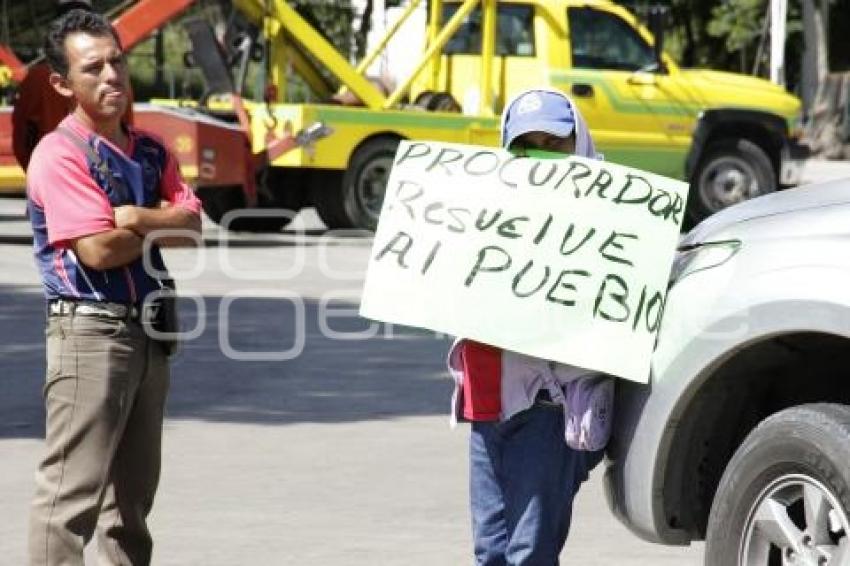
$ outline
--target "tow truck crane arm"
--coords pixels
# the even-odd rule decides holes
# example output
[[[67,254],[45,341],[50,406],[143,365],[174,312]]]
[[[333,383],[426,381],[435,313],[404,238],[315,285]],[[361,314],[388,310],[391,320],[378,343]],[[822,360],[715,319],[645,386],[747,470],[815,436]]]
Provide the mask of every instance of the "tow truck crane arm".
[[[123,49],[128,50],[146,38],[154,31],[170,20],[177,16],[195,2],[195,0],[140,0],[118,16],[112,23],[118,33]],[[19,83],[25,78],[28,70],[28,64],[23,63],[8,46],[0,44],[0,84],[5,84],[10,80]]]
[[[123,48],[128,50],[147,37],[155,30],[184,11],[188,7],[193,4],[195,0],[141,0],[120,14],[112,23],[119,35]]]

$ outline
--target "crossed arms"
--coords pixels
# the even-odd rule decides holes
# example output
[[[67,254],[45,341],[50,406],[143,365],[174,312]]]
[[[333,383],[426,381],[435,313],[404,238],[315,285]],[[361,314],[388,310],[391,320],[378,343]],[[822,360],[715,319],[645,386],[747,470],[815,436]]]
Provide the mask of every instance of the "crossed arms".
[[[100,271],[127,265],[141,256],[144,251],[145,238],[153,238],[156,245],[170,247],[195,245],[196,241],[193,236],[200,233],[201,223],[199,215],[179,205],[174,205],[167,201],[161,201],[159,208],[150,208],[128,205],[114,208],[115,228],[102,232],[81,237],[73,241],[73,248],[79,258],[85,265]],[[168,235],[158,236],[155,232],[168,230]],[[186,235],[175,235],[174,231],[184,231]]]

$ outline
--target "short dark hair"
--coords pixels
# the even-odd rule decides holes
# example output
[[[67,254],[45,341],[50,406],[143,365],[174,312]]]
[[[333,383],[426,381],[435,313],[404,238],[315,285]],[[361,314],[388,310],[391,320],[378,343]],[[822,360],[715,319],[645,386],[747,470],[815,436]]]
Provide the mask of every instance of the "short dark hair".
[[[45,57],[52,70],[64,77],[68,74],[68,60],[65,45],[66,38],[73,33],[84,33],[97,37],[111,36],[121,48],[120,39],[116,31],[106,18],[96,13],[83,9],[74,9],[54,21],[49,25],[45,39],[44,48]]]
[[[57,10],[56,16],[60,17],[72,10],[76,9],[80,9],[88,11],[93,11],[90,3],[83,1],[70,1],[58,5]]]

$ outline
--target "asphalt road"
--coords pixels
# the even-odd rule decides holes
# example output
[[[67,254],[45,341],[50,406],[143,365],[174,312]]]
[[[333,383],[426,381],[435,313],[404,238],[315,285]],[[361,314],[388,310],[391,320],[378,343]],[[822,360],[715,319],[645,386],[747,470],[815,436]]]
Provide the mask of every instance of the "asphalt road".
[[[451,386],[443,365],[448,339],[404,328],[374,327],[354,315],[370,245],[369,238],[327,235],[310,212],[302,216],[308,233],[230,238],[209,224],[205,228],[205,247],[197,251],[170,251],[167,260],[180,279],[182,292],[198,298],[183,304],[186,326],[200,325],[199,337],[188,342],[174,364],[165,434],[163,478],[150,524],[156,541],[154,565],[185,566],[301,564],[357,566],[376,565],[435,566],[471,564],[467,499],[466,429],[449,430],[447,414]],[[43,307],[20,200],[0,199],[0,518],[0,565],[24,564],[26,523],[33,471],[40,452],[43,423],[40,390],[43,378]],[[636,566],[647,565],[695,566],[701,563],[701,547],[667,548],[639,541],[610,515],[602,494],[599,468],[577,497],[572,534],[563,555],[563,564]]]
[[[448,341],[425,332],[385,326],[372,327],[355,316],[370,239],[327,234],[310,210],[296,221],[304,232],[264,236],[230,236],[206,223],[204,233],[205,247],[197,251],[170,251],[167,260],[179,277],[181,291],[198,299],[183,304],[185,323],[200,330],[175,361],[165,432],[163,478],[150,524],[156,541],[154,565],[188,566],[301,564],[357,566],[374,565],[436,566],[470,564],[469,516],[466,506],[466,429],[449,430],[447,416],[451,385],[442,364]],[[30,234],[21,199],[0,199],[0,566],[24,564],[26,522],[33,473],[41,448],[43,417],[40,392],[43,376],[43,302],[30,251]],[[610,515],[602,495],[600,468],[577,496],[572,533],[562,556],[564,564],[633,566],[656,565],[696,566],[701,563],[702,546],[667,548],[639,541]],[[808,183],[850,176],[848,162],[810,162],[803,171]]]

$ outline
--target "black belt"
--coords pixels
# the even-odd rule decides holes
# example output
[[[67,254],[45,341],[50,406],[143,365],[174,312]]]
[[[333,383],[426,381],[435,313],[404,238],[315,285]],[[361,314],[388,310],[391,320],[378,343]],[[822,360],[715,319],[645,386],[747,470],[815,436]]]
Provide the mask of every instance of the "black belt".
[[[48,303],[48,316],[88,316],[120,320],[140,321],[143,317],[153,319],[156,315],[159,305],[154,302],[144,309],[134,305],[119,303],[82,300],[76,301],[64,299],[55,299]]]

